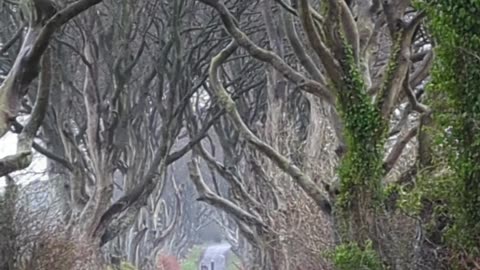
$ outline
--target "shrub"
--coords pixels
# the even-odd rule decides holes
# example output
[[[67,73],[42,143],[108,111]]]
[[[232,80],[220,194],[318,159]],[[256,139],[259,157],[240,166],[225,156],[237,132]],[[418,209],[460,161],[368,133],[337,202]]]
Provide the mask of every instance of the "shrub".
[[[168,255],[159,255],[157,261],[157,270],[181,270],[180,265],[176,258],[176,257]]]
[[[0,269],[27,270],[33,269],[37,270],[92,269],[101,269],[102,266],[98,257],[98,249],[71,231],[58,219],[59,211],[55,204],[47,200],[46,186],[37,185],[35,189],[21,189],[11,180],[4,193],[0,193]]]
[[[372,247],[371,241],[367,241],[367,245],[363,248],[359,247],[356,243],[343,244],[336,247],[334,252],[330,256],[334,264],[336,269],[341,270],[382,270],[383,266],[377,254]]]

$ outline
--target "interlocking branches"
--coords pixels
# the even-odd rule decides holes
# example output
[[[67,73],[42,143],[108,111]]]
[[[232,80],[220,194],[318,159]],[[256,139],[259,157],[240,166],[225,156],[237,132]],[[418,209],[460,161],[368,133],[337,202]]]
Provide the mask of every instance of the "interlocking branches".
[[[21,98],[28,93],[28,86],[37,76],[39,71],[38,69],[40,60],[46,49],[52,36],[57,29],[74,17],[91,7],[101,2],[101,0],[80,0],[73,3],[58,12],[53,8],[51,0],[30,0],[26,2],[34,6],[29,11],[38,14],[35,16],[31,16],[27,33],[25,37],[20,51],[16,58],[15,62],[6,79],[0,86],[0,138],[4,136],[18,112]]]
[[[247,141],[253,147],[267,156],[281,168],[285,172],[291,176],[303,189],[306,193],[310,195],[323,211],[327,213],[331,212],[331,204],[319,187],[305,174],[289,160],[283,156],[269,145],[264,142],[254,135],[245,124],[237,110],[234,102],[229,95],[220,82],[218,76],[218,67],[234,52],[237,47],[236,42],[231,42],[228,46],[212,59],[210,67],[210,80],[211,86],[215,93],[219,102],[226,110],[229,116],[241,134]]]

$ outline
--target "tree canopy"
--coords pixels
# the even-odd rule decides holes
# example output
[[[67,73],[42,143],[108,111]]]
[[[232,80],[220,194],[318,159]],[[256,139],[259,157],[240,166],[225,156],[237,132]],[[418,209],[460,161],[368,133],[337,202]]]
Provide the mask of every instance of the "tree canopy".
[[[213,240],[227,240],[245,269],[480,269],[480,140],[476,135],[480,128],[480,2],[476,0],[348,0],[224,0],[173,1],[151,0],[123,1],[105,0],[0,0],[0,149],[8,149],[1,139],[10,135],[17,138],[16,153],[0,156],[0,175],[7,180],[0,199],[0,269],[42,269],[122,267],[157,270],[165,259],[179,266],[174,257],[185,258],[194,246]],[[37,159],[45,160],[45,186],[20,185],[23,175]],[[34,198],[31,194],[49,194],[44,202]]]

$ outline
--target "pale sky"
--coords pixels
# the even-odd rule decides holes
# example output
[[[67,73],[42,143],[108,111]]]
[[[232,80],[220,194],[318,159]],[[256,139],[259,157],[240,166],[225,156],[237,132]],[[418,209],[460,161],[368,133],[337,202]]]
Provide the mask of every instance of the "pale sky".
[[[27,169],[17,172],[11,174],[14,178],[20,184],[25,184],[31,181],[39,179],[43,180],[46,179],[46,175],[44,173],[46,169],[46,158],[39,154],[35,152],[33,161],[31,165]],[[0,139],[0,159],[6,156],[16,154],[17,140],[18,135],[10,132]],[[0,188],[5,187],[5,178],[0,176]]]

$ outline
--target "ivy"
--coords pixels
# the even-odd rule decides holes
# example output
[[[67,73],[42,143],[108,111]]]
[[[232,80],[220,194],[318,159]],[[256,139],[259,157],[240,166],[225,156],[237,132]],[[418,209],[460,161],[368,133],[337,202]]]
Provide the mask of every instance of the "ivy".
[[[401,45],[403,32],[397,32],[393,38],[393,45],[390,58],[387,66],[387,70],[383,84],[378,94],[378,102],[385,102],[390,89],[392,84],[395,83],[393,79],[398,69],[398,62],[401,56]]]
[[[376,252],[372,247],[372,242],[368,240],[366,246],[363,248],[359,247],[356,243],[349,243],[340,245],[336,247],[335,252],[330,255],[335,266],[339,270],[350,270],[354,269],[363,270],[379,270],[384,269],[380,259]]]
[[[447,178],[440,181],[444,185],[434,184],[438,193],[429,195],[439,197],[448,207],[448,211],[452,219],[447,235],[448,242],[455,248],[475,253],[480,236],[480,136],[480,72],[480,0],[434,0],[425,2],[419,2],[420,6],[426,10],[430,19],[429,27],[435,38],[437,44],[436,53],[436,60],[432,74],[432,81],[428,87],[428,92],[434,102],[432,106],[435,111],[435,120],[440,126],[436,140],[439,151],[444,155],[451,171]]]
[[[342,162],[339,170],[340,180],[340,194],[337,200],[338,206],[346,210],[357,195],[370,194],[374,196],[373,201],[380,201],[382,192],[380,192],[381,180],[382,161],[381,156],[383,144],[382,135],[385,128],[379,112],[371,102],[365,90],[365,85],[358,66],[356,64],[351,47],[344,41],[344,59],[340,62],[345,75],[339,93],[338,101],[341,115],[345,124],[345,129],[348,151]]]

